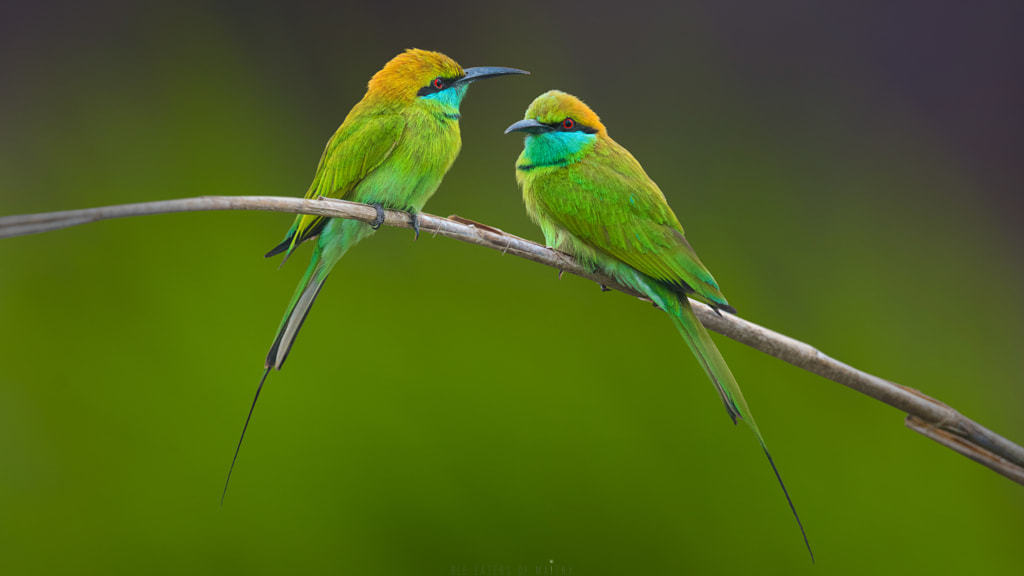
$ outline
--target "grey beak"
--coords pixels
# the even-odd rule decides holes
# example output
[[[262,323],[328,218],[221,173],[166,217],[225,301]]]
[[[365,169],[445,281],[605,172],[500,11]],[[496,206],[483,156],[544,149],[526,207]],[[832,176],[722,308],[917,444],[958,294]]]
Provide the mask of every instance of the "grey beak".
[[[529,74],[529,72],[513,68],[495,67],[472,67],[464,70],[464,76],[453,83],[455,86],[472,83],[478,80],[513,74]]]
[[[553,131],[553,128],[532,119],[524,119],[513,124],[506,129],[504,133],[507,134],[514,132],[523,132],[532,135]]]

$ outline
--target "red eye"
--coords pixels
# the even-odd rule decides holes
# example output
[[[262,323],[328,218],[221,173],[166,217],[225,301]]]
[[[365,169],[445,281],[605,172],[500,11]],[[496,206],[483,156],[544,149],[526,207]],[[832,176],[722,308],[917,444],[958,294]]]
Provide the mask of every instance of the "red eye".
[[[562,125],[563,129],[567,130],[571,130],[575,127],[575,123],[573,119],[569,118],[567,118],[563,120]]]
[[[435,89],[440,90],[444,88],[444,82],[442,78],[439,77],[434,79],[432,84]]]

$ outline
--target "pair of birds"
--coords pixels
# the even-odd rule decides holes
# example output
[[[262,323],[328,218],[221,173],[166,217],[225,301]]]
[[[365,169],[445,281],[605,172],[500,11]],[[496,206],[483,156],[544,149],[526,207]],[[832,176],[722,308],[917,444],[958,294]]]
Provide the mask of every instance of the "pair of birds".
[[[524,149],[516,164],[516,174],[530,218],[541,227],[548,246],[573,255],[581,264],[599,270],[649,297],[672,321],[714,385],[734,423],[738,417],[749,425],[766,453],[806,541],[806,534],[741,392],[726,363],[687,301],[688,296],[717,310],[736,312],[684,236],[684,231],[661,191],[631,154],[611,138],[597,115],[582,101],[561,91],[549,91],[534,100],[522,120],[509,126],[505,133],[525,132]],[[316,238],[311,261],[289,304],[265,362],[265,369],[242,433],[243,437],[269,370],[282,366],[311,307],[333,267],[353,245],[373,234],[383,221],[385,208],[409,212],[418,237],[416,216],[441,183],[460,151],[459,107],[472,81],[526,72],[512,68],[482,67],[465,69],[442,53],[411,49],[395,57],[373,76],[363,99],[354,106],[327,145],[305,198],[332,197],[373,205],[379,212],[375,224],[311,215],[298,215],[283,241],[266,255],[291,254],[300,243]]]

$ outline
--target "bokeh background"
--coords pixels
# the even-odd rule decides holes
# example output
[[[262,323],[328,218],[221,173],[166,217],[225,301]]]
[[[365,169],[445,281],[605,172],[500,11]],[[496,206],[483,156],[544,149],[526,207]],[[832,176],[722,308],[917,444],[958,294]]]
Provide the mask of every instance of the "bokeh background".
[[[531,263],[453,241],[387,228],[349,254],[328,282],[283,372],[272,374],[253,418],[224,507],[217,499],[276,324],[305,264],[308,247],[280,271],[260,256],[279,241],[292,218],[272,213],[201,213],[113,221],[0,242],[0,554],[4,573],[626,574],[811,573],[1020,574],[1024,488],[904,428],[900,412],[716,335],[768,440],[818,557],[813,568],[771,471],[748,429],[731,426],[714,392],[667,319],[648,305]],[[814,345],[845,362],[929,393],[1016,442],[1024,442],[1024,264],[1024,162],[1024,10],[1020,2],[733,2],[423,3],[67,2],[6,0],[0,4],[0,215],[212,194],[302,195],[326,141],[379,67],[407,46],[442,50],[466,65],[514,65],[534,74],[473,85],[463,108],[463,153],[426,211],[468,217],[535,240],[542,236],[525,215],[512,174],[522,138],[501,135],[538,93],[556,87],[585,98],[664,190],[697,249],[743,316]]]

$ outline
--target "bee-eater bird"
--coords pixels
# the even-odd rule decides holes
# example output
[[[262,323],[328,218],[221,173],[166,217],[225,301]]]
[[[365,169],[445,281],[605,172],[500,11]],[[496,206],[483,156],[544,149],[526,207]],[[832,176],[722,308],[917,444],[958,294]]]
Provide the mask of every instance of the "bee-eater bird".
[[[461,150],[460,105],[470,84],[479,80],[512,74],[529,74],[522,70],[498,67],[478,67],[463,69],[457,62],[438,52],[411,49],[396,56],[370,79],[366,94],[350,111],[326,146],[305,198],[330,197],[373,205],[378,211],[373,225],[353,220],[299,214],[281,244],[267,253],[267,258],[284,252],[285,261],[300,243],[316,238],[311,261],[287,308],[265,362],[265,369],[240,438],[225,486],[225,491],[247,427],[260,392],[271,368],[281,368],[312,305],[333,267],[352,246],[373,234],[384,221],[384,208],[408,212],[418,238],[417,214],[435,192]]]
[[[624,285],[644,294],[669,316],[714,385],[734,423],[739,417],[749,425],[767,456],[810,550],[805,531],[738,385],[726,363],[689,304],[688,297],[720,310],[734,313],[714,279],[697,256],[662,192],[630,153],[612,139],[596,114],[579,99],[559,91],[550,91],[534,99],[522,120],[509,126],[505,133],[525,132],[524,149],[516,163],[516,175],[529,216],[541,228],[548,246],[573,255],[582,266],[605,273]]]

